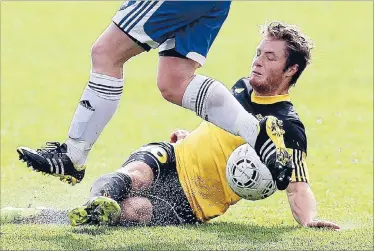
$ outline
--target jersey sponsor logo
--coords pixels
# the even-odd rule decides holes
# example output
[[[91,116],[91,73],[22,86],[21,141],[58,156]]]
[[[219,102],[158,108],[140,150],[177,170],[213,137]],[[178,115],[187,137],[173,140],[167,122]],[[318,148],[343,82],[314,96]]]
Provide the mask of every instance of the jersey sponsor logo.
[[[234,92],[237,94],[243,93],[242,92],[246,89],[244,88],[237,88],[233,90],[235,91]]]
[[[159,146],[152,144],[148,145],[146,145],[133,152],[132,154],[139,152],[148,152],[152,154],[160,163],[164,164],[166,163],[168,159],[168,155],[166,151],[166,150]]]
[[[163,148],[159,147],[152,147],[149,151],[157,158],[160,163],[164,164],[166,163],[168,158],[167,157],[167,153]]]

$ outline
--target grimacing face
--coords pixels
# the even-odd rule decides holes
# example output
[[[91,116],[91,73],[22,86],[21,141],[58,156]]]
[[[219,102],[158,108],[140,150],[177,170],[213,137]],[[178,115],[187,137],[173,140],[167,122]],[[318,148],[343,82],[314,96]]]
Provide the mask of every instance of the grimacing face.
[[[260,43],[256,50],[256,54],[254,57],[250,77],[249,79],[251,84],[255,91],[264,95],[277,95],[274,93],[280,90],[281,85],[285,85],[285,81],[290,82],[287,78],[287,72],[282,72],[286,64],[286,43],[285,41],[273,39],[274,38],[265,37]]]

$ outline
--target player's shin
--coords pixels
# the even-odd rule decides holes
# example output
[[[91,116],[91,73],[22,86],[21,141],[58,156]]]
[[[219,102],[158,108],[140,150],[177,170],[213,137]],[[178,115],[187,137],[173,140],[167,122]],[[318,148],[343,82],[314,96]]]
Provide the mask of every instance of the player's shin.
[[[189,84],[183,96],[182,106],[195,112],[200,117],[235,135],[240,136],[253,147],[254,147],[258,132],[258,120],[251,114],[247,112],[224,85],[218,81],[201,75],[196,75]]]
[[[73,209],[68,213],[68,217],[72,225],[75,226],[85,224],[115,225],[119,223],[121,209],[119,204],[123,199],[127,197],[131,190],[132,184],[132,180],[127,174],[121,173],[110,173],[102,176],[97,179],[92,186],[89,200],[83,206],[79,206]]]
[[[132,188],[132,181],[130,176],[126,174],[122,173],[114,172],[116,173],[111,173],[103,175],[100,177],[93,183],[90,194],[90,199],[95,198],[93,197],[103,196],[111,198],[116,201],[119,202],[126,198],[130,192]]]
[[[117,109],[123,90],[123,80],[96,73],[91,73],[89,81],[83,93],[80,101],[73,117],[69,131],[69,138],[66,142],[68,149],[68,155],[73,163],[78,166],[84,165],[89,151],[103,130],[106,125],[110,120]]]

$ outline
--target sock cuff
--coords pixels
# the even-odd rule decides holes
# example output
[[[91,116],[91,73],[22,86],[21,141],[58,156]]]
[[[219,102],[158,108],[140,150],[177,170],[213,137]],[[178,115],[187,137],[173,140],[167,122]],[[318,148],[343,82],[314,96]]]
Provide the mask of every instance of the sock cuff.
[[[204,100],[206,96],[209,91],[210,87],[215,81],[215,80],[205,76],[201,75],[195,75],[194,77],[189,84],[186,89],[183,97],[182,104],[183,107],[190,110],[195,111],[198,116],[202,116],[203,114],[204,104]]]
[[[130,176],[126,174],[118,172],[113,172],[115,173],[110,173],[103,175],[96,180],[93,184],[91,190],[91,197],[100,196],[106,196],[111,198],[118,202],[122,201],[122,200],[128,196],[131,191],[132,187],[132,181]]]
[[[119,180],[118,184],[121,184],[119,188],[120,188],[120,192],[119,197],[115,198],[113,198],[117,201],[121,201],[127,196],[128,196],[131,191],[132,187],[132,181],[131,177],[127,174],[118,172],[115,172],[114,175],[115,178],[116,176]]]
[[[123,80],[112,77],[106,75],[95,73],[91,73],[90,76],[87,87],[89,90],[93,91],[99,96],[105,99],[114,100],[119,100],[121,97],[123,90]]]
[[[120,79],[103,74],[92,72],[90,74],[90,81],[91,79],[98,82],[108,82],[112,83],[116,86],[121,85],[123,85],[124,80],[123,79],[123,78]]]
[[[132,186],[132,181],[131,177],[127,174],[120,172],[115,172],[114,174],[118,176],[122,181],[126,182],[126,183],[129,188],[129,190]]]

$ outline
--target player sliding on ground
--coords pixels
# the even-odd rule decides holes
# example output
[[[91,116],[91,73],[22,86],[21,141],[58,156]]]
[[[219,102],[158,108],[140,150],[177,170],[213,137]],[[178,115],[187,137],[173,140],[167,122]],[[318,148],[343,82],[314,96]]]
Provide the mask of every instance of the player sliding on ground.
[[[135,224],[158,225],[200,223],[224,214],[229,207],[241,199],[229,187],[226,178],[226,163],[233,150],[246,142],[242,139],[227,132],[205,121],[190,133],[182,130],[175,131],[171,136],[171,143],[154,143],[146,145],[132,153],[120,169],[113,173],[103,175],[94,182],[88,202],[70,211],[68,215],[72,225],[93,224]],[[334,223],[316,219],[316,201],[308,183],[308,173],[306,161],[307,141],[304,127],[291,103],[288,91],[298,78],[310,59],[311,43],[295,26],[274,22],[263,28],[263,39],[257,48],[253,62],[250,77],[239,80],[232,88],[232,94],[247,111],[255,115],[260,119],[266,116],[273,116],[283,121],[285,133],[283,137],[278,138],[280,145],[284,145],[293,158],[286,162],[284,169],[269,169],[279,189],[286,189],[293,216],[300,225],[308,227],[325,227],[335,229],[341,228]],[[275,145],[268,137],[265,130],[261,131],[254,147],[261,160],[267,164],[276,162]],[[295,74],[289,75],[289,67],[296,68]],[[278,179],[280,175],[286,175],[287,179]]]
[[[278,157],[272,168],[284,168],[287,157],[276,139],[280,136],[281,129],[278,121],[271,118],[264,118],[263,124],[273,125],[269,130],[265,130],[265,126],[259,126],[258,120],[244,109],[231,95],[226,87],[217,80],[201,75],[195,74],[196,69],[203,65],[209,50],[228,14],[231,2],[227,1],[126,1],[113,18],[113,21],[93,45],[91,53],[92,59],[92,68],[88,83],[82,95],[72,120],[67,139],[63,144],[56,142],[48,142],[45,148],[36,150],[21,146],[17,150],[19,157],[35,170],[56,176],[67,183],[76,184],[84,178],[86,160],[90,151],[101,133],[116,111],[123,92],[123,66],[131,58],[151,49],[159,48],[159,59],[157,85],[163,97],[168,101],[192,111],[204,119],[235,135],[239,135],[253,147],[256,143],[259,129],[267,134],[278,149],[275,153]],[[286,64],[283,74],[283,78],[289,78],[302,72],[304,65],[297,66],[297,62],[291,61]]]

